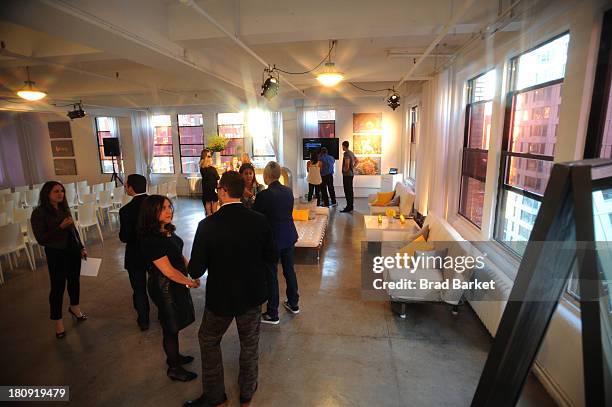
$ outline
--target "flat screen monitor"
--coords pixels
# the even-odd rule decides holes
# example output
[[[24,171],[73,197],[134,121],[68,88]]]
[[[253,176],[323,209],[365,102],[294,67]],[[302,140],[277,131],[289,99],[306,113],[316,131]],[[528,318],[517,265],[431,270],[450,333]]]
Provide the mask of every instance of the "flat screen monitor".
[[[303,160],[309,160],[312,151],[319,152],[322,147],[326,147],[329,155],[333,156],[336,160],[339,159],[339,138],[308,138],[303,140]]]

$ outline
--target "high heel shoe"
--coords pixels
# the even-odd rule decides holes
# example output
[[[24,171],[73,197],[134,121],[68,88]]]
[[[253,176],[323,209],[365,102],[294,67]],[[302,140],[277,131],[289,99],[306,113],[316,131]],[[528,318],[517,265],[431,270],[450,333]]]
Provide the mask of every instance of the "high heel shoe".
[[[71,308],[69,306],[68,311],[78,322],[82,322],[88,319],[87,315],[81,312],[81,314],[80,316],[73,312]]]
[[[66,336],[66,332],[64,331],[60,332],[56,332],[56,338],[58,339],[62,339]]]

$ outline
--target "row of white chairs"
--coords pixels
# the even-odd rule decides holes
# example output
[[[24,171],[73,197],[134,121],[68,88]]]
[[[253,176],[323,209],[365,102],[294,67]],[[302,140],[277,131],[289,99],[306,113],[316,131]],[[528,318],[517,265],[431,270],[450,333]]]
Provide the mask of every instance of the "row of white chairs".
[[[155,194],[162,195],[166,196],[171,199],[177,198],[177,181],[173,180],[175,181],[171,181],[154,185],[150,185],[148,189],[148,194]]]

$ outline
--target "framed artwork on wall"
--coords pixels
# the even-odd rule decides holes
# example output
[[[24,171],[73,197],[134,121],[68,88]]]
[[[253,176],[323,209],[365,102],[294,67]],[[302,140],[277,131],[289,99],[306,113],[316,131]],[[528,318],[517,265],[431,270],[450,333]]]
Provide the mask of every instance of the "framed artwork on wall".
[[[335,138],[335,122],[336,121],[333,120],[329,121],[319,121],[318,124],[318,137],[321,138]]]
[[[74,159],[54,159],[54,167],[56,175],[77,175],[76,160]]]
[[[382,134],[353,134],[353,153],[357,155],[373,155],[382,154]]]
[[[52,153],[53,157],[74,157],[74,150],[72,140],[52,140],[51,145]]]
[[[371,156],[364,156],[362,157],[358,157],[359,161],[357,165],[354,168],[354,175],[381,175],[381,157]]]
[[[62,121],[58,122],[48,122],[49,137],[52,139],[66,139],[71,138],[71,130],[69,121]]]
[[[353,133],[364,133],[375,132],[380,133],[382,129],[382,113],[381,112],[377,113],[353,113]]]

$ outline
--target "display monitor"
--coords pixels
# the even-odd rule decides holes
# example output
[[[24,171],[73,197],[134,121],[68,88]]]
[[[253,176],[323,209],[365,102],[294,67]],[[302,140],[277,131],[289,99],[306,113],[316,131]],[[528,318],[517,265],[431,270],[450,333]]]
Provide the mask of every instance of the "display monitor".
[[[336,160],[339,159],[339,138],[308,138],[303,140],[303,160],[309,160],[312,151],[319,153],[322,147],[326,147],[329,155],[333,156]]]

